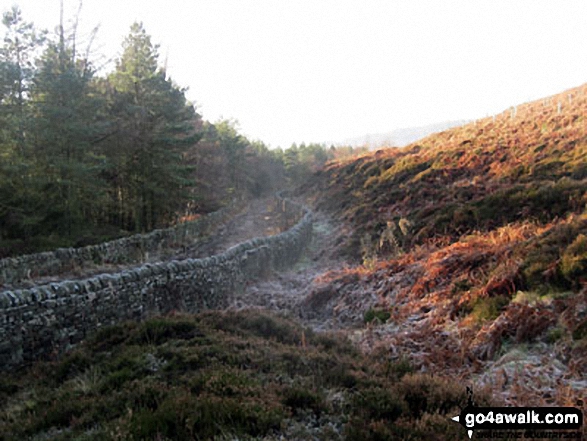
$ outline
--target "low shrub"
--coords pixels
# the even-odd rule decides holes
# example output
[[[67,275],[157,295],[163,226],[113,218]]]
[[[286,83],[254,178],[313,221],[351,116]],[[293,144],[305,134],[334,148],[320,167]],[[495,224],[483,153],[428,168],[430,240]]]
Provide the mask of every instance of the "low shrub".
[[[364,317],[364,323],[370,323],[375,321],[381,323],[385,323],[391,316],[390,312],[386,309],[371,308],[365,312]]]

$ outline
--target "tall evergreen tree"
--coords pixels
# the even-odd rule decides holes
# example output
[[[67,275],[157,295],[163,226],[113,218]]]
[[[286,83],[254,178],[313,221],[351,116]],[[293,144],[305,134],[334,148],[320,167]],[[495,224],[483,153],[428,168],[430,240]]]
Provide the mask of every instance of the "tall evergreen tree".
[[[35,57],[44,42],[44,32],[38,32],[32,23],[23,21],[20,9],[16,6],[2,15],[2,23],[5,28],[5,35],[0,51],[0,239],[16,239],[30,234],[38,219],[38,214],[33,200],[38,199],[37,194],[30,184],[33,162],[30,149],[30,138],[31,108],[28,98],[35,68]]]
[[[93,71],[87,59],[77,56],[72,44],[76,37],[66,38],[62,24],[56,41],[49,43],[39,62],[39,69],[34,78],[31,96],[35,112],[34,148],[39,189],[45,196],[43,211],[45,216],[41,226],[46,234],[52,232],[58,235],[73,238],[82,235],[91,225],[87,220],[96,218],[103,185],[98,179],[99,161],[92,141],[98,136],[101,125],[97,120],[102,104],[101,98],[92,92]]]
[[[238,122],[233,120],[222,120],[215,124],[219,143],[227,160],[228,174],[230,178],[231,186],[230,192],[235,193],[240,193],[246,181],[245,157],[247,148],[249,144],[248,140],[239,134],[237,128]]]
[[[30,116],[27,112],[28,108],[26,101],[32,80],[35,66],[34,60],[35,56],[45,39],[45,33],[37,31],[32,23],[23,21],[21,10],[15,5],[11,10],[3,14],[2,22],[6,29],[3,45],[0,49],[0,100],[2,112],[0,116],[3,122],[2,127],[9,132],[4,133],[4,141],[11,139],[15,141],[19,153],[24,154],[26,123]]]
[[[194,129],[195,110],[187,103],[184,91],[176,86],[166,76],[166,72],[158,67],[158,47],[152,44],[151,39],[141,24],[135,22],[123,44],[123,54],[117,63],[115,71],[108,79],[112,87],[112,114],[115,118],[117,136],[112,141],[110,147],[118,152],[108,156],[113,160],[109,178],[118,184],[115,192],[121,222],[129,229],[146,230],[172,221],[178,209],[187,202],[188,169],[183,160],[183,155],[187,147],[196,142],[199,138]]]
[[[77,45],[74,25],[72,33],[66,35],[62,19],[56,36],[49,40],[31,24],[24,21],[18,7],[3,14],[6,36],[0,48],[0,256],[99,241],[129,231],[143,231],[172,224],[186,207],[204,211],[216,209],[236,195],[250,194],[259,195],[267,189],[280,185],[283,169],[283,155],[276,155],[260,142],[252,143],[239,133],[234,121],[221,121],[215,125],[203,121],[185,97],[185,91],[173,83],[158,65],[158,49],[140,23],[135,23],[123,44],[123,52],[112,74],[105,78],[96,77],[90,62]]]

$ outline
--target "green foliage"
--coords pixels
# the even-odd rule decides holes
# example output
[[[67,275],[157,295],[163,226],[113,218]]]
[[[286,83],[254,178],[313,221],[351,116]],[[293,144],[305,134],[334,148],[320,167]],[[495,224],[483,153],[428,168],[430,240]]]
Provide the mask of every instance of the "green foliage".
[[[565,250],[562,255],[560,266],[561,274],[576,286],[580,286],[580,278],[587,275],[587,237],[583,234],[579,234],[575,239]]]
[[[450,421],[450,416],[457,414],[466,402],[464,389],[440,378],[423,375],[407,375],[390,390],[374,388],[368,392],[356,401],[357,409],[345,428],[345,439],[354,440],[372,439],[379,440],[387,440],[404,439],[408,440],[431,439],[468,439],[466,433],[457,425]],[[478,404],[487,405],[485,397],[477,395]]]
[[[139,333],[136,338],[131,340],[132,343],[141,344],[158,344],[170,339],[182,339],[189,340],[199,335],[202,335],[197,326],[192,320],[182,320],[172,321],[161,319],[153,319],[141,325]]]
[[[482,323],[496,319],[504,308],[508,305],[511,299],[506,296],[496,296],[494,297],[477,297],[470,306],[472,316],[477,323]]]
[[[360,393],[355,395],[353,401],[353,407],[367,418],[373,420],[385,420],[392,422],[398,418],[407,410],[405,403],[400,396],[393,392],[384,388],[377,387],[365,390]]]
[[[44,195],[37,208],[43,216],[33,234],[53,233],[59,236],[72,238],[79,235],[87,228],[87,215],[94,210],[91,203],[102,200],[102,184],[98,175],[99,160],[89,152],[93,137],[99,134],[100,126],[95,109],[100,107],[103,103],[92,95],[91,84],[93,73],[87,64],[82,63],[77,59],[72,48],[66,46],[61,35],[60,42],[50,42],[40,60],[41,66],[34,78],[31,96],[34,114],[32,151],[35,157],[34,172],[32,183]]]
[[[521,267],[527,287],[545,294],[551,289],[562,291],[578,286],[584,270],[583,256],[585,244],[585,233],[587,233],[587,226],[584,220],[579,219],[573,222],[555,226],[544,234],[531,240],[527,247],[527,254]]]
[[[260,142],[252,142],[239,134],[234,121],[221,121],[216,126],[203,122],[185,96],[185,90],[176,85],[158,63],[158,49],[140,23],[134,23],[122,46],[122,53],[113,71],[104,77],[97,77],[90,58],[76,47],[77,34],[67,34],[61,23],[55,38],[48,38],[31,23],[25,22],[19,9],[15,7],[2,15],[6,33],[0,52],[0,256],[28,253],[60,247],[88,245],[128,234],[172,225],[185,215],[216,210],[236,197],[252,194],[257,196],[281,186],[284,179],[282,152],[273,152]]]
[[[115,191],[119,196],[117,218],[127,229],[144,231],[170,223],[175,217],[175,213],[187,203],[189,196],[187,190],[190,167],[182,161],[188,147],[195,143],[199,138],[193,123],[196,117],[193,107],[187,103],[183,90],[175,86],[157,66],[158,55],[157,50],[141,24],[135,23],[123,44],[123,53],[116,66],[116,70],[108,77],[108,85],[114,89],[109,107],[114,133],[104,148],[110,160],[108,170],[104,172],[107,179],[117,183]]]
[[[33,232],[35,224],[42,218],[36,213],[36,204],[40,199],[36,188],[32,188],[32,179],[31,174],[34,164],[31,148],[26,136],[31,127],[33,108],[28,100],[35,70],[35,57],[44,44],[43,33],[38,33],[32,24],[24,21],[21,12],[16,6],[4,13],[2,22],[6,29],[3,44],[0,48],[0,240],[6,238],[9,244],[8,251],[21,245],[18,239]]]
[[[546,341],[551,344],[555,343],[561,339],[563,337],[564,333],[563,329],[560,327],[554,327],[550,329],[549,329],[546,336]]]
[[[313,143],[307,145],[303,143],[299,146],[294,143],[287,149],[283,153],[283,161],[287,178],[291,186],[302,186],[310,181],[313,174],[319,170],[330,160],[358,154],[366,150],[362,148],[344,147],[338,147],[332,146],[328,148],[326,145]]]
[[[207,193],[216,194],[215,198],[221,200],[245,194],[259,196],[275,190],[283,185],[285,180],[282,154],[281,150],[270,150],[262,141],[251,141],[239,133],[237,120],[220,120],[213,124],[205,122],[202,126],[202,139],[193,155],[196,160],[195,166],[201,175],[206,177],[207,185],[202,182],[202,178],[196,179]]]
[[[393,378],[398,379],[402,379],[405,375],[410,374],[414,372],[414,368],[407,358],[401,358],[397,361],[393,362],[389,362],[386,369],[387,373]]]
[[[390,312],[386,309],[375,309],[371,308],[365,312],[364,317],[364,322],[367,323],[373,322],[375,321],[381,323],[385,323],[391,316]]]
[[[433,414],[438,413],[442,415],[448,415],[466,402],[464,386],[455,388],[453,384],[439,377],[419,374],[405,376],[398,387],[406,403],[410,413],[414,418],[418,418],[427,413]],[[477,399],[484,399],[484,397],[478,397]]]
[[[427,422],[429,418],[452,410],[461,388],[444,380],[409,375],[404,367],[398,367],[399,374],[390,375],[389,366],[359,353],[348,341],[336,337],[312,333],[287,320],[260,312],[243,311],[239,312],[211,312],[199,315],[152,319],[142,323],[127,323],[102,330],[61,360],[34,365],[28,372],[5,375],[0,383],[0,431],[7,440],[50,437],[54,439],[141,439],[171,439],[175,440],[236,438],[243,439],[279,436],[289,439],[329,438],[332,425],[343,427],[346,439],[396,439],[401,433],[432,433],[437,425]],[[436,432],[437,439],[453,439],[452,433]],[[312,435],[298,433],[300,426],[312,427]]]
[[[309,409],[319,417],[323,411],[327,410],[323,398],[321,397],[315,392],[306,388],[298,387],[287,388],[284,393],[282,401],[284,405],[292,409],[295,414],[305,409]]]
[[[116,70],[112,75],[112,84],[120,92],[131,91],[135,94],[135,98],[138,100],[144,95],[150,93],[149,86],[149,80],[156,78],[159,69],[158,64],[158,46],[152,44],[151,38],[146,32],[142,23],[135,22],[131,26],[129,35],[125,39],[123,43],[123,54],[117,62]]]
[[[91,365],[91,359],[85,354],[78,351],[74,351],[63,358],[62,362],[57,367],[52,373],[51,380],[57,383],[64,382],[66,379],[71,378],[84,371]]]
[[[465,292],[469,290],[473,287],[472,283],[469,280],[466,279],[462,280],[457,280],[453,285],[453,290],[452,288],[453,293],[464,292]]]

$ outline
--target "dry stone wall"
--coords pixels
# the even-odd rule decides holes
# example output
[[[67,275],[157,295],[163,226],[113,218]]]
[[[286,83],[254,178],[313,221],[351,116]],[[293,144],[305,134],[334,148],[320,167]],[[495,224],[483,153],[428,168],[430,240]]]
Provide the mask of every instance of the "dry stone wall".
[[[77,248],[61,248],[54,251],[32,254],[0,260],[0,286],[18,283],[31,278],[58,275],[71,270],[99,264],[128,264],[145,262],[149,254],[180,244],[184,244],[191,240],[206,235],[214,228],[233,217],[242,207],[241,203],[235,202],[228,206],[194,221],[183,223],[167,229],[158,229],[146,234],[139,234],[95,245]]]
[[[239,291],[246,281],[263,277],[273,270],[283,269],[295,263],[311,239],[312,231],[312,219],[310,211],[284,199],[281,206],[285,219],[297,218],[298,222],[290,229],[278,235],[253,239],[231,248],[221,254],[203,259],[189,259],[144,265],[115,274],[104,274],[84,280],[67,281],[21,290],[0,292],[0,369],[9,369],[25,365],[38,358],[45,358],[63,352],[100,327],[127,320],[142,320],[149,317],[174,311],[198,312],[205,309],[226,307],[232,295]]]

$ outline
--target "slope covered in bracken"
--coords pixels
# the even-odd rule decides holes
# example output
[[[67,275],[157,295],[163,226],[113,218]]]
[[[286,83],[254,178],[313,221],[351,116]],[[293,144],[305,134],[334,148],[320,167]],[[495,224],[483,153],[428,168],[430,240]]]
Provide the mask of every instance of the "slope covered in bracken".
[[[307,303],[343,318],[345,312],[360,305],[367,319],[377,318],[378,325],[371,325],[358,338],[366,348],[379,350],[393,357],[407,357],[420,370],[439,372],[493,385],[495,394],[520,405],[557,403],[574,405],[585,396],[587,362],[587,84],[548,98],[512,107],[500,114],[434,135],[404,148],[381,150],[350,160],[329,163],[304,190],[314,195],[318,207],[337,214],[354,227],[345,250],[362,265],[328,273]]]

